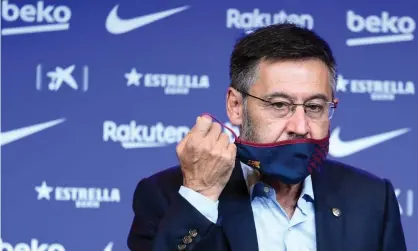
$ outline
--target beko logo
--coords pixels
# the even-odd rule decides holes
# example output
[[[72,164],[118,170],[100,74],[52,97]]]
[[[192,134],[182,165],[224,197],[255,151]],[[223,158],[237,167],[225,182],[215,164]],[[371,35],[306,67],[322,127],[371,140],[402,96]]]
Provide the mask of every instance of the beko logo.
[[[18,5],[10,3],[6,0],[2,0],[1,16],[4,21],[12,23],[17,22],[22,22],[29,25],[10,27],[6,27],[2,28],[2,35],[18,35],[22,34],[46,32],[68,30],[70,25],[69,22],[72,15],[71,10],[68,6],[62,5],[46,5],[43,1],[39,1],[35,4],[26,4],[20,7]]]
[[[353,33],[367,32],[372,34],[372,36],[365,36],[347,39],[346,44],[349,46],[358,46],[375,44],[411,41],[414,39],[413,33],[415,30],[416,24],[413,18],[409,16],[395,16],[386,11],[381,12],[380,16],[372,15],[364,17],[356,13],[352,10],[347,11],[346,21],[347,27]]]
[[[61,244],[57,243],[48,244],[46,243],[39,243],[39,240],[35,239],[31,240],[30,244],[24,243],[18,243],[14,246],[10,243],[4,242],[4,241],[0,239],[0,250],[3,251],[64,251],[66,250]]]

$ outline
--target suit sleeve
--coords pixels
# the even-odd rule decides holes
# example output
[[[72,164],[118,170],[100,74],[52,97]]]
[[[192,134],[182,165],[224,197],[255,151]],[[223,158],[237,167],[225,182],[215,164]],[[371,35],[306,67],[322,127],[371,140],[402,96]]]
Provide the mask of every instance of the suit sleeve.
[[[398,202],[395,194],[393,186],[389,180],[385,180],[386,195],[385,216],[382,247],[382,251],[394,251],[392,250],[401,251],[407,251],[406,244],[403,230]]]
[[[220,226],[212,222],[203,215],[195,208],[183,197],[178,192],[171,196],[169,201],[167,197],[153,180],[149,179],[144,179],[139,182],[134,194],[133,205],[134,217],[128,237],[127,243],[130,251],[166,251],[179,250],[192,251],[215,250],[223,250],[224,237]]]

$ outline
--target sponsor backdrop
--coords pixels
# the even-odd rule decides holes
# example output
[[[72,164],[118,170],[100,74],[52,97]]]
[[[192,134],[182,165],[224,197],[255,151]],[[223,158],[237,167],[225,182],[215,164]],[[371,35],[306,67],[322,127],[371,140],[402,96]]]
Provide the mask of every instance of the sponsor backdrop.
[[[2,37],[1,96],[1,250],[94,251],[127,250],[126,241],[133,214],[131,208],[132,195],[138,180],[176,164],[175,146],[193,125],[196,117],[203,112],[210,112],[227,124],[224,101],[228,82],[228,63],[233,44],[243,32],[257,27],[288,20],[313,29],[329,41],[339,62],[337,94],[341,102],[332,121],[333,130],[330,157],[367,170],[379,176],[391,179],[396,189],[409,250],[418,250],[416,204],[418,165],[416,161],[418,132],[416,84],[418,80],[417,67],[418,44],[416,40],[417,2],[409,0],[399,4],[394,1],[382,1],[377,5],[358,0],[338,3],[331,1],[224,1],[214,2],[177,0],[167,1],[11,1],[1,0]]]

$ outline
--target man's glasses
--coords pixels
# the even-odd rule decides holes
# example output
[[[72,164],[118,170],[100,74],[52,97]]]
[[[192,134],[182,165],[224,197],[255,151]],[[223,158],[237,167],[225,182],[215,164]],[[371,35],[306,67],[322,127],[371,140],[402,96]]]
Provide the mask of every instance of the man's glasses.
[[[282,118],[288,117],[292,116],[295,111],[297,106],[302,106],[304,109],[306,115],[313,120],[323,120],[332,118],[335,110],[337,108],[338,100],[331,102],[321,99],[309,101],[303,104],[296,104],[291,102],[283,101],[279,101],[275,102],[266,100],[252,95],[242,91],[238,91],[242,94],[259,100],[268,104],[274,109],[277,117]]]

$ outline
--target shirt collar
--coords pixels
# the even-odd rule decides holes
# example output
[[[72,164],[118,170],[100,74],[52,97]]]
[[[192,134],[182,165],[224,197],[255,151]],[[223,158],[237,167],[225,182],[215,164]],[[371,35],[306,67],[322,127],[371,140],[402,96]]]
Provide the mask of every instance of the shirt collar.
[[[254,185],[256,185],[260,180],[259,173],[249,166],[241,162],[241,167],[243,171],[244,178],[246,182],[247,186],[250,196],[252,196],[252,192]],[[312,184],[312,179],[310,174],[309,176],[304,179],[301,195],[300,197],[303,198],[308,201],[312,201],[314,200],[314,196]]]

